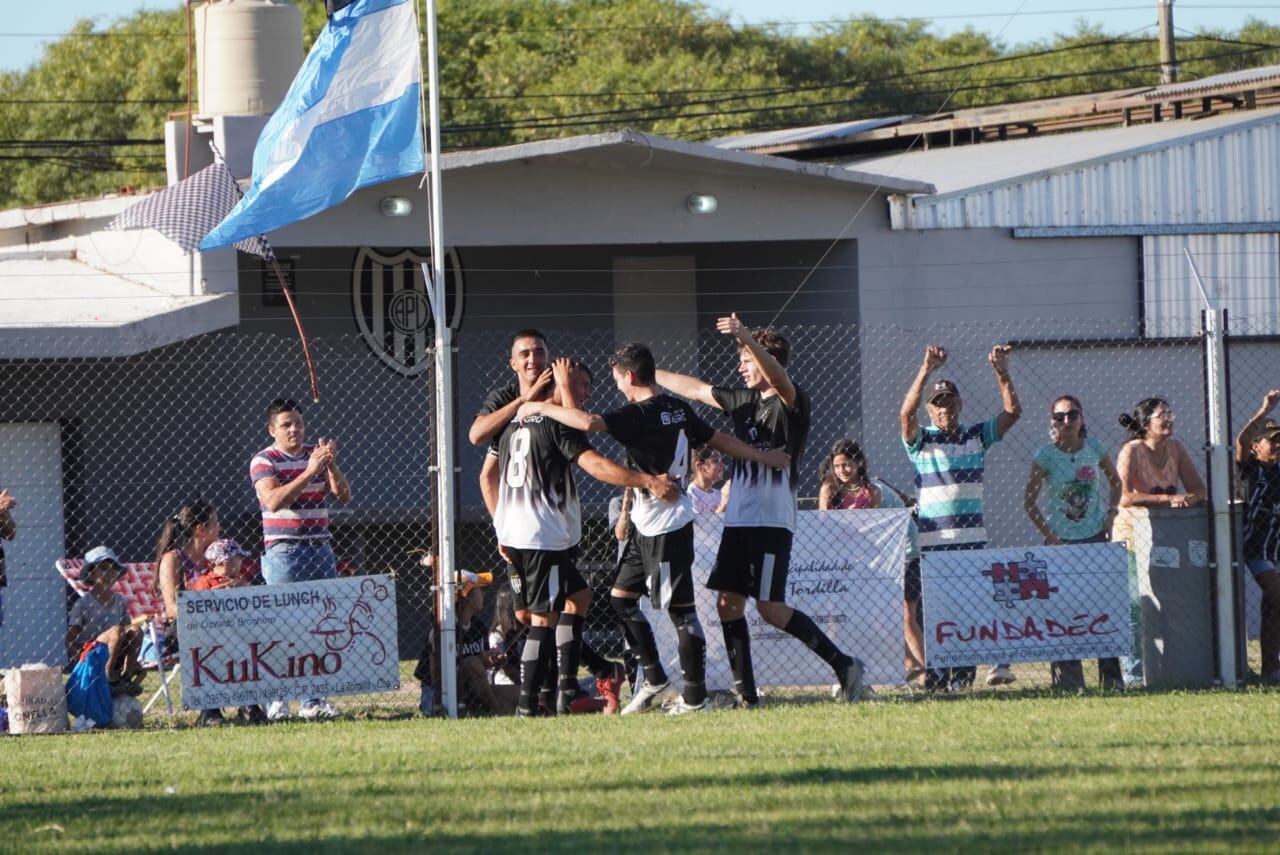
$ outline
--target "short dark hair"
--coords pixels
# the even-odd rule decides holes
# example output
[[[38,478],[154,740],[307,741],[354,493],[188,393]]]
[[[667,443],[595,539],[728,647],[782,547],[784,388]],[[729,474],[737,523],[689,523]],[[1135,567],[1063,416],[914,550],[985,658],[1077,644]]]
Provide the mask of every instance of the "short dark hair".
[[[790,343],[783,335],[771,327],[754,329],[751,333],[753,339],[765,349],[783,368],[788,364],[791,351]]]
[[[581,360],[575,358],[571,360],[571,370],[579,370],[586,373],[590,382],[594,383],[594,372],[586,363]]]
[[[637,342],[632,342],[621,346],[609,360],[610,367],[618,369],[624,372],[635,374],[640,385],[653,385],[656,381],[656,367],[654,358],[651,351],[647,345]]]
[[[268,405],[267,412],[267,424],[271,425],[277,415],[287,412],[297,412],[301,415],[301,410],[297,402],[291,399],[279,398],[274,400]]]
[[[543,343],[544,347],[548,344],[546,336],[539,330],[532,328],[528,328],[517,331],[513,336],[510,345],[513,349],[517,341],[523,338],[535,338],[539,340]]]

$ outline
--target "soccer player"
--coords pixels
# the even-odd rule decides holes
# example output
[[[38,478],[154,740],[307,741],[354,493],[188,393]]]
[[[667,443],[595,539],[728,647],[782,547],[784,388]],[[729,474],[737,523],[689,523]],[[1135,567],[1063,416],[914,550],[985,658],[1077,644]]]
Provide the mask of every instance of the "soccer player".
[[[479,478],[483,501],[491,517],[495,514],[498,497],[498,437],[515,417],[520,405],[531,400],[540,400],[556,394],[564,406],[573,407],[583,404],[590,392],[590,371],[586,375],[586,384],[580,388],[584,398],[575,400],[569,379],[570,360],[557,360],[557,369],[550,366],[546,337],[537,329],[523,329],[513,334],[509,364],[515,376],[514,381],[489,391],[468,432],[473,445],[490,444]],[[620,689],[626,673],[622,663],[606,659],[585,642],[581,649],[582,662],[595,677],[597,690],[606,701],[605,713],[610,714],[618,707]],[[519,592],[514,592],[516,617],[522,623],[529,626],[529,613]],[[505,553],[502,560],[509,562]]]
[[[842,652],[808,616],[784,603],[796,512],[797,477],[810,425],[809,396],[791,380],[785,368],[791,354],[788,340],[772,329],[747,330],[735,314],[717,320],[717,330],[736,339],[739,350],[738,370],[746,389],[717,388],[699,379],[666,371],[657,371],[658,384],[683,397],[723,410],[733,420],[735,437],[759,449],[784,448],[790,456],[790,467],[769,473],[758,464],[737,460],[733,463],[724,532],[707,586],[720,593],[717,605],[740,706],[753,708],[759,705],[751,661],[748,625],[744,615],[747,597],[756,598],[758,612],[765,621],[800,640],[834,669],[844,700],[856,703],[862,696],[864,667],[861,661]]]
[[[534,716],[541,681],[554,656],[550,643],[553,618],[555,622],[555,650],[559,660],[559,690],[556,703],[557,713],[567,713],[578,692],[577,679],[583,622],[590,603],[591,593],[575,564],[576,547],[581,537],[581,512],[571,464],[575,463],[599,481],[617,486],[643,489],[669,503],[683,494],[676,482],[666,475],[653,475],[624,468],[593,451],[584,434],[539,414],[511,421],[499,438],[499,485],[494,521],[499,543],[511,562],[509,572],[513,591],[523,599],[531,626],[523,651],[518,716]],[[572,370],[572,397],[585,399],[589,393],[589,375],[583,368]]]
[[[626,448],[630,468],[652,475],[668,474],[681,485],[680,500],[669,504],[639,490],[632,490],[630,516],[635,532],[624,547],[610,601],[645,672],[645,681],[622,712],[623,716],[655,707],[669,684],[650,625],[638,606],[639,597],[647,592],[655,609],[666,609],[677,632],[680,665],[684,682],[683,699],[669,710],[670,715],[708,710],[705,682],[705,636],[696,613],[692,569],[694,555],[693,510],[691,498],[684,488],[691,468],[691,449],[705,445],[740,459],[784,470],[790,461],[783,449],[759,450],[707,425],[687,403],[664,393],[657,387],[654,357],[646,344],[630,343],[619,349],[609,362],[616,385],[629,403],[620,409],[599,416],[545,402],[531,402],[520,407],[520,415],[545,415],[579,431],[607,431]]]

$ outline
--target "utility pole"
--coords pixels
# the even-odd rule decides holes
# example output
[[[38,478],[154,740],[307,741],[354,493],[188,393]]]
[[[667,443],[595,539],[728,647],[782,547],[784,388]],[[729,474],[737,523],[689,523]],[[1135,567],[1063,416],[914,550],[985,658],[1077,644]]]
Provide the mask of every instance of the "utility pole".
[[[1173,0],[1157,0],[1158,18],[1158,34],[1160,49],[1161,77],[1161,84],[1167,84],[1176,83],[1178,77],[1173,20]]]

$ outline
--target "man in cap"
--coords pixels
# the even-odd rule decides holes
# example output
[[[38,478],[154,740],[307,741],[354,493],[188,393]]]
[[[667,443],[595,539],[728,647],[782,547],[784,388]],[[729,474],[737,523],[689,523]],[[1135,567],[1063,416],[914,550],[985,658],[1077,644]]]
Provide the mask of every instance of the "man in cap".
[[[905,396],[900,414],[901,436],[914,469],[918,496],[918,524],[920,553],[984,548],[988,539],[983,520],[983,478],[986,451],[1006,434],[1021,416],[1021,407],[1009,372],[1008,359],[1011,347],[996,345],[988,356],[1002,399],[1002,411],[986,421],[967,425],[961,421],[962,399],[954,381],[930,378],[948,360],[945,348],[929,344],[917,374]],[[966,688],[974,682],[975,668],[951,668],[948,674],[930,673],[925,680],[929,689]],[[921,632],[920,578],[917,572],[904,579],[904,598],[916,616],[914,630]],[[1002,685],[1016,679],[1007,665],[995,665],[987,676],[987,685]],[[931,425],[921,427],[917,412],[924,397]]]
[[[1260,673],[1264,684],[1280,685],[1280,515],[1277,511],[1280,507],[1280,424],[1267,417],[1280,400],[1280,388],[1267,392],[1259,409],[1246,424],[1237,438],[1235,453],[1245,505],[1244,540],[1243,548],[1244,562],[1262,593],[1260,641],[1261,654]]]

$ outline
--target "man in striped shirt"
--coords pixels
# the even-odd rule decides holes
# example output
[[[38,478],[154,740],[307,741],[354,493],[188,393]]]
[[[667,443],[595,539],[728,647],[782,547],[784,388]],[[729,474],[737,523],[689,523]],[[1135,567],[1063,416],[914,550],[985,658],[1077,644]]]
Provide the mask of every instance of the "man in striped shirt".
[[[262,559],[262,574],[268,585],[336,578],[336,558],[331,545],[327,501],[330,496],[345,504],[351,500],[351,487],[337,465],[338,446],[335,440],[321,438],[317,444],[304,444],[305,428],[302,414],[296,402],[277,398],[267,409],[267,430],[274,441],[271,446],[255,454],[250,463],[250,473],[262,514],[265,550]],[[299,715],[305,718],[331,718],[337,715],[336,709],[322,698],[303,701]],[[274,719],[288,717],[288,702],[276,701],[269,705],[268,716]]]
[[[1021,408],[1008,368],[1009,347],[996,345],[988,356],[1002,397],[1003,411],[985,422],[966,425],[959,420],[963,404],[955,383],[941,378],[931,383],[929,378],[946,362],[947,353],[941,346],[929,345],[915,379],[905,397],[900,414],[901,436],[914,469],[918,496],[918,536],[920,552],[985,548],[987,536],[983,520],[983,478],[986,451],[1020,419]],[[952,668],[949,675],[930,674],[926,683],[932,688],[943,688],[948,680],[952,688],[963,688],[973,683],[975,668]],[[920,615],[920,579],[907,576],[903,598]],[[1012,682],[1014,677],[1007,665],[996,665],[987,676],[988,686]],[[928,387],[927,408],[931,426],[921,427],[917,411]]]

